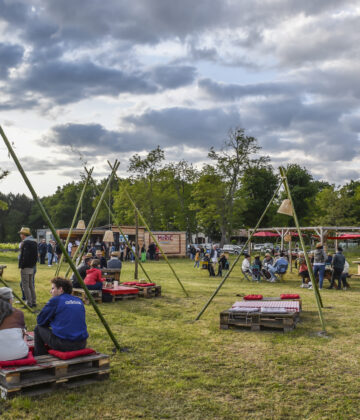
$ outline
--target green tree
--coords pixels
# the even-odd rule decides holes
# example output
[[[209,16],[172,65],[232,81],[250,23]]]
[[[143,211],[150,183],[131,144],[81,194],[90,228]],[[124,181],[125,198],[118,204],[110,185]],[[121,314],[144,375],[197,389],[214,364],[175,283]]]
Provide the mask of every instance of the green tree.
[[[214,162],[213,167],[214,173],[210,175],[217,179],[217,184],[213,186],[213,194],[218,194],[214,201],[222,200],[216,207],[221,213],[217,214],[213,214],[214,220],[213,226],[218,224],[221,236],[221,246],[226,242],[228,242],[234,228],[234,209],[238,191],[240,187],[242,178],[246,170],[253,168],[260,168],[266,166],[269,161],[269,156],[259,156],[260,147],[257,142],[256,138],[250,136],[246,136],[243,129],[237,128],[234,130],[230,130],[228,136],[219,152],[212,147],[208,155],[210,159]],[[202,201],[206,198],[197,187],[193,196],[195,202],[193,209],[201,208],[205,205]],[[202,183],[209,178],[209,167],[205,172],[205,178],[201,178]],[[213,204],[214,198],[210,193],[206,200]],[[203,217],[199,215],[199,220]]]

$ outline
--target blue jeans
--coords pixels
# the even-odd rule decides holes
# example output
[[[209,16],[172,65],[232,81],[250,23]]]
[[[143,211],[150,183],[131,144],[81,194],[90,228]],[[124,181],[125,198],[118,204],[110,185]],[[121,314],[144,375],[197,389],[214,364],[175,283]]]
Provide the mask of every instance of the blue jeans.
[[[48,265],[52,265],[53,255],[52,253],[48,252]]]
[[[320,264],[322,265],[315,265],[314,264],[313,269],[314,276],[316,279],[317,273],[319,273],[319,287],[321,290],[323,286],[323,282],[325,270],[325,264]]]
[[[196,267],[199,268],[199,265],[200,261],[198,260],[199,261],[195,261],[194,268]]]

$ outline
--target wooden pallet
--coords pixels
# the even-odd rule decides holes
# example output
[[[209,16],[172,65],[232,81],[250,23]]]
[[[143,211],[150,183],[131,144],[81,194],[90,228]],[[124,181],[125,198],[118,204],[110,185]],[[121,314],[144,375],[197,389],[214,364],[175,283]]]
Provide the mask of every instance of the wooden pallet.
[[[118,300],[136,299],[138,296],[138,294],[127,294],[117,295],[113,295],[107,294],[111,296],[109,303],[112,303]]]
[[[70,388],[91,383],[108,378],[110,370],[110,363],[108,355],[97,353],[68,360],[62,360],[50,355],[45,355],[36,357],[38,363],[37,365],[0,369],[0,386],[1,398],[6,399],[17,395],[30,396],[50,392],[60,387]]]
[[[73,295],[81,298],[84,303],[85,304],[89,304],[90,302],[86,294],[84,289],[80,288],[73,288],[73,292],[72,293]],[[100,290],[89,290],[90,293],[94,299],[97,303],[101,303],[102,301],[102,291]]]
[[[156,297],[160,297],[161,295],[161,286],[157,285],[153,286],[143,286],[145,287],[137,286],[133,286],[136,287],[139,291],[139,292],[138,296],[141,297],[149,298]]]
[[[294,329],[299,319],[299,312],[294,312],[281,314],[277,313],[256,313],[252,312],[248,313],[232,312],[227,310],[220,313],[220,329],[239,328],[249,328],[253,331],[258,331],[263,328],[278,329],[288,332]]]

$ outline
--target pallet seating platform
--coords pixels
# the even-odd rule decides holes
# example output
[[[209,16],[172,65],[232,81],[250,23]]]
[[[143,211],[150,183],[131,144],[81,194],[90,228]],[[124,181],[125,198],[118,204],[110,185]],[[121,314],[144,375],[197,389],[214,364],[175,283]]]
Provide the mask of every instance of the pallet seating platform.
[[[88,298],[86,294],[84,289],[80,288],[73,288],[73,292],[72,293],[73,295],[81,298],[85,305],[90,303]],[[94,299],[97,303],[101,303],[102,301],[102,291],[100,290],[89,290],[90,293]]]
[[[119,286],[115,287],[115,286],[111,288],[103,288],[102,291],[103,294],[106,294],[111,296],[110,302],[113,302],[117,300],[134,299],[138,298],[139,291],[137,288],[124,286]]]
[[[12,367],[0,369],[0,387],[1,397],[4,399],[19,395],[26,396],[31,396],[51,392],[60,387],[70,388],[91,383],[108,378],[110,370],[110,363],[109,356],[104,354],[97,353],[66,360],[62,360],[50,355],[36,356],[37,364],[30,366]]]
[[[242,312],[232,312],[227,310],[220,313],[220,329],[239,328],[248,328],[252,331],[258,331],[262,329],[277,329],[286,332],[292,331],[296,326],[296,325],[299,320],[299,312],[280,313]]]
[[[152,286],[141,286],[137,285],[139,286],[135,286],[139,291],[139,297],[151,298],[154,297],[160,297],[161,295],[161,286],[156,286],[158,285]]]

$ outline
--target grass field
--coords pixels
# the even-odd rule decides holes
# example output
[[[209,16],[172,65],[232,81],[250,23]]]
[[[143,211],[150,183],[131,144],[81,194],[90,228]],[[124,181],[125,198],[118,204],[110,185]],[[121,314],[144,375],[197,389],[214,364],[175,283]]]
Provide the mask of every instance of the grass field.
[[[359,354],[360,338],[359,307],[360,287],[359,280],[351,281],[351,291],[322,290],[327,337],[317,335],[321,329],[313,291],[299,288],[300,282],[295,272],[287,275],[283,283],[252,283],[242,280],[239,264],[199,322],[193,321],[219,282],[219,278],[209,278],[204,270],[193,269],[190,260],[175,260],[172,264],[190,294],[190,298],[186,298],[177,282],[164,262],[146,263],[146,267],[152,279],[162,286],[163,297],[154,299],[141,299],[99,305],[121,345],[130,351],[112,355],[110,380],[69,391],[63,391],[35,398],[17,398],[7,401],[0,401],[0,419],[234,419],[360,419],[360,377]],[[279,296],[283,292],[300,293],[303,301],[303,310],[301,321],[293,332],[260,332],[219,330],[219,313],[240,298],[236,294],[261,293],[266,296]],[[114,346],[92,308],[87,305],[87,320],[90,337],[88,344],[98,351],[111,354]],[[36,285],[40,307],[49,299],[50,280],[55,269],[38,265]],[[0,264],[7,264],[4,277],[15,290],[19,290],[19,274],[16,264],[16,253],[0,254]],[[126,262],[122,274],[122,280],[132,280],[134,266]],[[36,320],[30,313],[25,313],[29,331],[34,328]],[[351,265],[351,273],[358,269]]]

